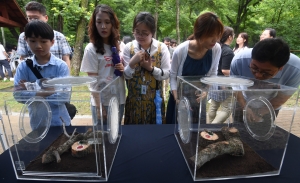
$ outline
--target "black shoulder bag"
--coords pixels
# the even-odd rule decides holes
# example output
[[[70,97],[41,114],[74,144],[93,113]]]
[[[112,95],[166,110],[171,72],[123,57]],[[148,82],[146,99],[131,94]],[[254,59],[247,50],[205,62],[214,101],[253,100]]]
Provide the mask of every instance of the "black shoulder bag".
[[[26,62],[27,65],[31,70],[37,78],[38,79],[42,79],[43,77],[37,69],[36,67],[33,67],[33,61],[31,59],[27,59]],[[71,104],[68,102],[66,102],[65,105],[69,114],[70,118],[73,119],[77,112],[78,112],[75,106],[76,105]]]

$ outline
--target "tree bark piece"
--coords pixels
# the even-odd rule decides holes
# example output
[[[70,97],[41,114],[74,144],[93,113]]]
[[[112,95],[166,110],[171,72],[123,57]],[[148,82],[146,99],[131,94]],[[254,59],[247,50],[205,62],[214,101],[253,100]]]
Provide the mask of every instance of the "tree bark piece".
[[[243,156],[244,154],[244,150],[242,141],[240,139],[240,135],[237,129],[233,128],[224,127],[220,130],[224,136],[226,140],[227,141],[220,141],[209,145],[205,148],[198,152],[198,155],[190,158],[192,161],[196,163],[197,170],[201,167],[207,162],[216,157],[220,155],[227,154],[229,154],[235,156]],[[196,162],[197,159],[197,164]]]
[[[72,150],[72,155],[73,157],[77,157],[80,158],[85,156],[91,152],[92,152],[92,146],[87,142],[89,141],[83,140],[79,141],[78,141],[73,144],[71,148]]]
[[[80,133],[74,136],[67,141],[63,144],[56,148],[54,147],[50,147],[48,151],[42,156],[42,163],[49,163],[56,160],[58,164],[60,161],[60,155],[69,150],[74,143],[81,140],[88,140],[86,139],[101,137],[102,139],[102,131],[97,131],[94,134],[90,128],[86,133]],[[59,153],[54,153],[54,151],[56,151]]]
[[[56,158],[57,159],[57,163],[60,163],[61,161],[60,155],[59,155],[58,151],[54,150],[53,153],[53,154]]]

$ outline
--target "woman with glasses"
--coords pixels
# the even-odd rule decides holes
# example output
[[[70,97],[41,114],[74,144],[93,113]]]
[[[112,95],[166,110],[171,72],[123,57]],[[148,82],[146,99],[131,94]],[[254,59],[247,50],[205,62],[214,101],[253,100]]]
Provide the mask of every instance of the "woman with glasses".
[[[243,33],[240,33],[236,39],[236,45],[233,50],[234,52],[234,54],[236,54],[241,51],[248,48],[247,45],[248,47],[248,34],[245,32],[241,32]]]
[[[170,95],[168,103],[167,112],[167,123],[175,123],[175,105],[178,100],[177,95],[177,76],[190,76],[205,75],[209,76],[213,75],[217,75],[218,65],[221,53],[221,47],[217,42],[222,36],[224,27],[218,16],[211,12],[206,12],[198,17],[196,21],[195,21],[193,34],[188,38],[188,40],[177,46],[173,54],[172,63],[170,73],[170,84],[171,88]],[[202,111],[203,116],[202,123],[206,123],[205,112]],[[197,118],[197,115],[192,114]]]
[[[88,27],[88,31],[90,42],[85,48],[81,68],[81,72],[86,72],[89,76],[97,78],[97,82],[89,87],[91,91],[99,91],[103,89],[107,84],[117,77],[114,73],[115,69],[123,72],[124,67],[122,63],[117,64],[113,64],[112,59],[112,47],[116,47],[117,50],[120,51],[120,38],[119,29],[120,25],[119,21],[114,12],[109,6],[105,5],[96,6],[90,19]],[[100,94],[96,92],[92,93],[91,100],[93,120],[95,125],[100,123]],[[120,77],[120,82],[117,89],[119,96],[119,105],[120,122],[123,115],[124,110],[125,96],[125,84],[124,77]],[[106,121],[106,117],[107,107],[105,107],[109,105],[109,100],[104,100],[102,97],[102,101],[104,101],[102,111],[104,118],[104,122]]]
[[[157,95],[163,96],[162,84],[162,80],[165,80],[169,78],[170,62],[170,54],[166,45],[153,38],[156,30],[155,21],[154,17],[149,12],[140,12],[135,16],[133,23],[133,34],[136,39],[126,45],[123,52],[124,66],[125,66],[124,75],[127,82],[128,94],[125,107],[125,119],[124,124],[156,124],[156,109],[154,100]],[[165,110],[164,101],[162,98],[161,109],[161,113],[163,124],[165,119]],[[155,92],[159,89],[159,93]]]

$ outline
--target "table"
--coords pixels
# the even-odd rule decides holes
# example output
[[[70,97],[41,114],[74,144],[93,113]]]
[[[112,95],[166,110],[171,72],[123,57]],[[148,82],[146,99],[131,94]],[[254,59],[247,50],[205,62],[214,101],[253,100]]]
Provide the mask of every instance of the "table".
[[[122,126],[123,134],[117,153],[111,172],[109,176],[108,182],[133,183],[176,183],[174,182],[185,183],[193,182],[193,180],[181,152],[174,135],[174,125],[132,125]],[[258,183],[262,182],[283,183],[299,182],[300,178],[300,160],[298,156],[300,153],[300,138],[297,137],[291,134],[281,173],[279,176],[262,177],[258,178],[238,179],[222,180],[221,183],[229,183],[227,182],[238,183],[242,182],[245,183]],[[8,151],[5,151],[0,157],[0,183],[13,183],[17,182],[26,183],[31,183],[38,182],[40,181],[22,180],[16,180],[10,157]],[[210,183],[217,181],[209,181]]]

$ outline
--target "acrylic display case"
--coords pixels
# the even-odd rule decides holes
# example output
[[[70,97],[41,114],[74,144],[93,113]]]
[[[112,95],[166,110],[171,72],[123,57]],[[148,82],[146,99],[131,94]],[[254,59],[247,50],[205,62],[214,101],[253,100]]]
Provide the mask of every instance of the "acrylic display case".
[[[41,81],[34,83],[26,83],[22,86],[7,88],[0,91],[4,97],[1,103],[1,128],[5,136],[3,141],[8,149],[17,179],[28,180],[38,180],[81,181],[96,182],[107,181],[115,158],[122,134],[121,119],[119,112],[119,105],[120,97],[118,89],[120,82],[124,82],[119,77],[113,80],[103,82],[91,77],[67,77],[65,78],[57,78]],[[66,102],[75,105],[77,111],[74,118],[70,119],[69,114],[66,108]],[[91,97],[96,98],[95,107],[92,107]],[[93,116],[92,108],[96,110]]]
[[[279,175],[280,173],[284,157],[295,112],[298,94],[298,89],[290,87],[253,79],[238,77],[223,77],[187,76],[187,77],[177,77],[178,92],[178,98],[176,108],[176,115],[175,136],[194,181],[218,180],[244,178]]]

